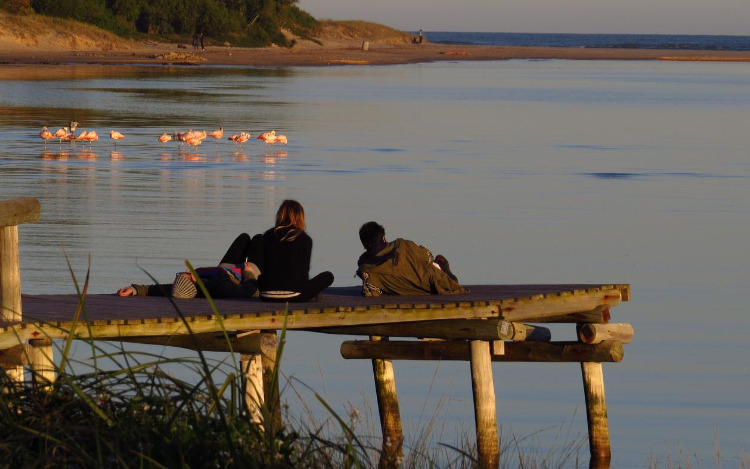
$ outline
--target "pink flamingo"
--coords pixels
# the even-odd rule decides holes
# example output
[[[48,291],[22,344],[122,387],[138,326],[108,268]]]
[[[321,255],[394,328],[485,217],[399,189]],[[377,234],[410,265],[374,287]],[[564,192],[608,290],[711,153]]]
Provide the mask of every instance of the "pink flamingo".
[[[45,150],[46,148],[46,144],[47,140],[54,139],[55,137],[47,128],[45,125],[40,132],[39,137],[44,140]]]
[[[236,136],[235,141],[239,145],[240,149],[244,143],[248,141],[251,137],[250,133],[242,132],[240,134]]]
[[[113,130],[111,131],[110,132],[110,137],[113,141],[114,139],[115,147],[116,148],[117,139],[118,140],[122,140],[126,137],[123,134],[118,131],[114,130]]]
[[[220,129],[212,131],[212,132],[208,134],[208,136],[215,139],[215,143],[218,143],[219,140],[223,138],[224,135],[223,126],[220,126]]]
[[[164,143],[169,141],[172,140],[172,137],[166,133],[164,133],[158,138],[159,142]]]
[[[195,147],[198,146],[202,144],[202,139],[196,137],[186,138],[185,143],[186,143],[191,146]]]
[[[276,135],[275,142],[273,143],[280,143],[284,145],[287,145],[288,141],[287,137],[285,135],[279,134],[280,135]]]
[[[93,142],[97,141],[99,139],[98,134],[94,131],[90,131],[85,135],[85,140],[89,142],[89,147],[91,148]]]
[[[266,140],[270,137],[275,137],[276,132],[274,131],[276,130],[271,130],[273,131],[261,133],[257,138],[259,140]]]
[[[69,134],[67,126],[62,128],[58,129],[53,135],[54,135],[54,137],[59,139],[59,143],[61,144],[62,140],[67,138]]]

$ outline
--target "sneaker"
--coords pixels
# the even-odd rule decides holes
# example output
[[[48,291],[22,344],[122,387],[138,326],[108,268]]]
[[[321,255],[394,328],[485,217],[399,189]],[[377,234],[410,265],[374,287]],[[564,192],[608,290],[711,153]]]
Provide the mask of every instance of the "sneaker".
[[[447,275],[454,281],[458,282],[457,277],[451,272],[449,263],[446,258],[442,255],[437,255],[434,260]]]
[[[191,299],[197,297],[197,290],[196,286],[190,278],[182,272],[181,272],[176,275],[176,277],[172,287],[172,297],[180,299]]]

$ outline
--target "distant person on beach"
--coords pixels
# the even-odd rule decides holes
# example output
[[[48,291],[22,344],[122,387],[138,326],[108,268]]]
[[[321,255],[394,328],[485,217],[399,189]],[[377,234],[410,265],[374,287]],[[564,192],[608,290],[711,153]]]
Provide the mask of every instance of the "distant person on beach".
[[[357,274],[362,280],[362,295],[367,296],[395,295],[446,294],[458,294],[466,292],[450,269],[447,259],[441,255],[434,257],[428,249],[412,241],[400,238],[387,243],[384,227],[373,220],[362,225],[359,231],[360,240],[366,251],[359,257]]]
[[[284,200],[277,212],[274,227],[266,231],[262,237],[262,243],[264,270],[259,279],[260,296],[262,301],[289,302],[304,302],[313,300],[334,282],[334,277],[331,272],[325,271],[310,279],[309,274],[313,241],[306,231],[304,208],[297,200]]]
[[[418,33],[418,36],[413,38],[412,40],[413,44],[421,44],[423,40],[423,32],[421,28]]]
[[[192,41],[193,48],[197,50],[198,48],[198,32],[194,33]]]
[[[204,36],[202,32],[201,32],[199,36],[201,50],[205,50],[204,43]]]

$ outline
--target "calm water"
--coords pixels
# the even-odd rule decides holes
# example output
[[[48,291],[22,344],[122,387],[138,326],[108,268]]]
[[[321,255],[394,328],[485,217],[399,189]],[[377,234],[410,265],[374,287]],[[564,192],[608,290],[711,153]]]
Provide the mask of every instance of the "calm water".
[[[257,69],[220,68],[96,67],[0,68],[0,198],[38,197],[44,210],[40,224],[20,226],[22,282],[25,293],[73,293],[73,285],[65,260],[67,255],[77,276],[84,277],[90,255],[92,293],[108,293],[133,281],[149,282],[142,268],[161,280],[170,280],[186,258],[196,265],[213,265],[240,231],[258,232],[270,226],[278,204],[287,197],[303,201],[314,246],[312,271],[332,270],[338,286],[355,284],[355,263],[360,251],[356,229],[371,218],[385,224],[389,237],[409,237],[447,256],[462,283],[631,283],[634,299],[613,309],[613,321],[633,323],[637,333],[621,364],[604,364],[614,467],[667,466],[667,459],[688,458],[693,467],[715,467],[715,444],[719,441],[724,467],[738,467],[750,433],[747,288],[750,278],[746,243],[750,236],[750,161],[747,150],[750,115],[750,65],[711,63],[505,61],[446,63],[400,66]],[[534,434],[543,447],[582,437],[586,429],[580,370],[577,364],[494,365],[499,417],[505,441]],[[439,409],[437,440],[453,444],[457,434],[474,431],[468,364],[398,362],[394,365],[407,434],[417,433]],[[323,394],[339,411],[374,404],[370,363],[342,360],[338,338],[291,333],[282,369]],[[192,128],[212,130],[222,125],[228,134],[275,129],[289,137],[289,146],[267,151],[259,141],[248,142],[240,152],[227,140],[187,150],[156,142],[161,133]],[[96,130],[102,138],[92,148],[42,143],[36,135],[43,124],[54,131],[72,119],[80,123],[79,130]],[[553,330],[555,340],[573,339],[573,326]],[[113,128],[127,136],[116,148],[106,135]]]

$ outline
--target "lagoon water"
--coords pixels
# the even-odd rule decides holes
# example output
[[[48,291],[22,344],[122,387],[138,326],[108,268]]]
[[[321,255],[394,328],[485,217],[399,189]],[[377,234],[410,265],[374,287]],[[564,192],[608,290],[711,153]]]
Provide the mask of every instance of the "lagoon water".
[[[214,265],[239,231],[258,232],[270,227],[280,201],[292,197],[304,203],[314,243],[312,271],[332,270],[338,286],[355,284],[359,224],[374,218],[386,226],[388,238],[407,237],[447,256],[463,284],[528,283],[631,283],[633,300],[613,308],[613,322],[631,322],[637,332],[621,363],[604,365],[614,468],[663,467],[681,459],[694,467],[739,467],[750,443],[750,381],[747,290],[750,283],[750,160],[748,153],[750,111],[750,63],[585,62],[553,60],[443,63],[374,67],[274,68],[83,66],[0,67],[0,198],[37,197],[43,206],[39,224],[20,226],[22,283],[24,293],[75,293],[65,256],[82,282],[90,259],[92,293],[107,293],[132,282],[169,281],[188,258],[194,265]],[[526,437],[544,449],[583,439],[582,461],[587,460],[586,425],[580,371],[577,364],[494,364],[497,402],[504,443]],[[434,441],[455,444],[457,436],[474,432],[468,364],[396,362],[395,373],[407,435],[418,433],[438,412]],[[338,354],[339,337],[290,334],[282,369],[322,394],[338,411],[375,405],[370,363],[345,361]],[[239,149],[227,140],[190,149],[157,142],[160,133],[191,129],[213,130],[221,124],[226,134],[274,129],[289,136],[289,146],[269,150],[256,139]],[[93,146],[44,143],[37,136],[42,124],[54,131],[72,119],[101,136]],[[552,331],[555,339],[573,339],[573,326]],[[127,136],[115,146],[107,134],[114,128]]]

